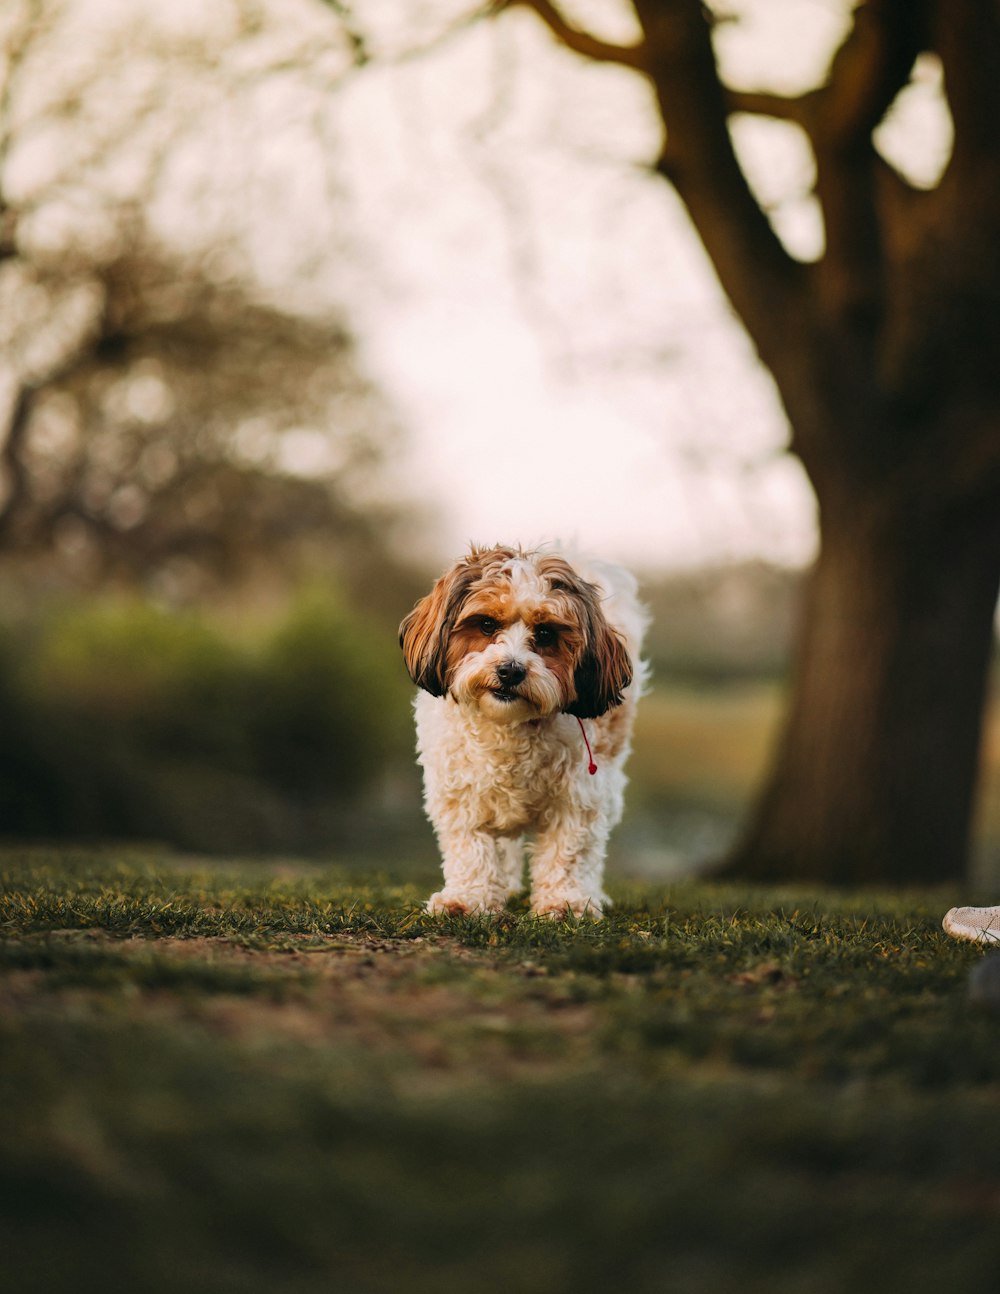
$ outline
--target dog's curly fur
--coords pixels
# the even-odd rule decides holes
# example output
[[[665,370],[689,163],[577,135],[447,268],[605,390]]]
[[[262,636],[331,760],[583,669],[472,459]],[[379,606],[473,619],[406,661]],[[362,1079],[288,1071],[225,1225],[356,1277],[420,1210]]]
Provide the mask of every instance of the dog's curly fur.
[[[522,884],[522,837],[528,837],[532,911],[540,915],[598,915],[609,900],[602,887],[606,841],[622,813],[626,762],[637,701],[647,672],[638,655],[647,617],[637,598],[635,579],[619,566],[567,557],[554,549],[475,548],[443,575],[400,625],[400,641],[411,678],[421,690],[415,702],[419,760],[424,770],[425,804],[443,855],[444,886],[426,904],[430,913],[498,912]],[[598,770],[591,776],[582,721]]]

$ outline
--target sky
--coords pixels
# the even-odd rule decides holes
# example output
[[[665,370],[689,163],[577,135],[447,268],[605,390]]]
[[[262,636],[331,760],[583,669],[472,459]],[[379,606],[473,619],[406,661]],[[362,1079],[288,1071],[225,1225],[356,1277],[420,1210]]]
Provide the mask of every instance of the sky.
[[[807,562],[815,546],[814,505],[802,471],[783,450],[788,430],[772,383],[725,301],[683,209],[670,187],[650,173],[661,129],[643,80],[622,69],[588,63],[560,48],[533,16],[522,9],[437,40],[470,0],[356,0],[377,58],[344,76],[346,50],[319,0],[265,0],[272,17],[258,38],[234,40],[242,0],[208,6],[187,0],[166,7],[126,0],[71,0],[69,35],[17,108],[29,117],[86,53],[109,72],[105,97],[88,100],[88,113],[137,122],[136,141],[98,176],[56,132],[24,132],[31,143],[7,159],[6,186],[35,213],[20,226],[24,237],[56,254],[108,235],[100,204],[148,195],[151,229],[189,249],[239,243],[265,294],[284,303],[294,292],[313,309],[342,308],[359,343],[361,361],[385,393],[404,432],[388,482],[431,518],[424,547],[448,558],[471,542],[532,542],[553,538],[649,569],[759,558],[792,565]],[[718,47],[727,73],[736,83],[794,91],[816,82],[844,26],[842,0],[738,0],[745,20],[723,26]],[[793,126],[737,118],[733,132],[741,158],[780,235],[795,254],[809,260],[823,248],[808,148]],[[947,154],[948,136],[934,67],[923,65],[880,139],[883,150],[918,179],[932,184]],[[627,6],[616,0],[569,0],[566,10],[610,39],[632,40]],[[167,105],[175,137],[158,171],[143,171],[158,155],[156,137],[143,137],[144,105]],[[160,66],[140,57],[153,27]]]
[[[813,500],[796,464],[781,452],[787,430],[773,387],[724,301],[678,201],[645,167],[657,151],[658,127],[643,85],[626,72],[582,63],[559,50],[529,15],[512,31],[476,30],[425,58],[371,71],[344,94],[345,137],[353,206],[375,275],[352,296],[365,359],[397,403],[413,439],[412,479],[435,510],[442,547],[455,552],[471,541],[559,539],[634,564],[679,566],[756,556],[794,564],[808,559],[814,543]]]
[[[812,493],[797,462],[783,452],[788,429],[772,383],[727,304],[677,198],[647,167],[659,147],[659,124],[645,82],[622,69],[587,63],[559,47],[533,15],[517,10],[498,23],[483,23],[417,57],[392,57],[419,44],[427,20],[388,39],[388,58],[355,79],[342,96],[346,172],[363,264],[371,269],[352,294],[366,361],[398,404],[413,438],[408,477],[435,511],[442,546],[458,551],[467,541],[561,539],[637,565],[682,567],[755,558],[794,565],[810,560],[816,541]],[[845,7],[836,0],[748,0],[748,18],[722,37],[721,57],[734,82],[795,92],[816,81],[843,30]],[[811,193],[812,161],[803,137],[789,124],[741,119],[734,126],[740,156],[788,247],[806,260],[822,252],[822,225]],[[939,172],[949,144],[933,68],[923,66],[880,141],[886,153],[930,184]],[[597,0],[567,7],[612,39],[632,39],[624,5]]]

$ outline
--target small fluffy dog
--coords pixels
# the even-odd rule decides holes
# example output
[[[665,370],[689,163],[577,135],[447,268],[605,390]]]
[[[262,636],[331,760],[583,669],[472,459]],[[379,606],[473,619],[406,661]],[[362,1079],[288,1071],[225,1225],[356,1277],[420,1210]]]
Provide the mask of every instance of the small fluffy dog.
[[[411,678],[421,690],[415,701],[418,755],[424,772],[425,804],[443,855],[444,887],[426,903],[429,913],[496,913],[522,885],[522,836],[530,833],[531,909],[538,915],[599,917],[608,899],[602,887],[606,843],[622,813],[626,763],[637,702],[647,669],[638,657],[647,617],[636,596],[636,581],[626,570],[609,564],[568,559],[556,550],[476,547],[441,578],[400,625],[400,641]]]

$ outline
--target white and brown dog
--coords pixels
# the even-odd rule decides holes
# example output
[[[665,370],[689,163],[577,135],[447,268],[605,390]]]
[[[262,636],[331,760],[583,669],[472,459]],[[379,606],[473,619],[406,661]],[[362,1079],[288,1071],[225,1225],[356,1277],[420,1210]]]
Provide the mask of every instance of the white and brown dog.
[[[442,577],[400,625],[400,641],[411,678],[421,690],[415,701],[419,761],[424,771],[425,803],[443,855],[444,887],[427,901],[429,913],[496,913],[523,884],[522,836],[530,835],[531,908],[535,914],[599,916],[608,899],[602,887],[606,841],[622,813],[626,763],[635,711],[646,669],[638,654],[647,617],[637,598],[635,578],[620,567],[591,561],[571,563],[556,550],[474,549]]]

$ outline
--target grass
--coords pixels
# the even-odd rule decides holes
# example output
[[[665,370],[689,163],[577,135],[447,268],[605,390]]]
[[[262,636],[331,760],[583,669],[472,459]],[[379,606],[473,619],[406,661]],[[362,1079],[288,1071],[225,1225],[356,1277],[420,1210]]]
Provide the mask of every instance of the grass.
[[[516,903],[497,921],[427,918],[418,906],[433,877],[402,883],[347,867],[245,863],[220,868],[153,852],[8,850],[0,855],[0,1184],[5,1290],[312,1291],[593,1290],[768,1292],[993,1290],[1000,1256],[1000,1019],[967,1001],[968,972],[985,954],[943,938],[939,915],[957,896],[745,891],[702,883],[618,886],[615,911],[604,923],[542,923]]]

